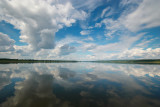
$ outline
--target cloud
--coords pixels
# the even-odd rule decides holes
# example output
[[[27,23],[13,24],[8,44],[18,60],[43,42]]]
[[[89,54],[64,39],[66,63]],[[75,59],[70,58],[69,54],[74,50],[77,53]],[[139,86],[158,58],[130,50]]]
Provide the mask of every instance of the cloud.
[[[109,7],[103,8],[102,12],[98,10],[94,10],[98,7],[109,1],[110,0],[84,0],[80,1],[70,0],[26,0],[22,1],[16,0],[0,0],[0,21],[4,21],[8,23],[13,25],[15,29],[19,29],[20,33],[20,42],[24,42],[28,44],[24,46],[20,46],[14,45],[15,41],[4,34],[0,33],[1,38],[0,39],[0,52],[1,50],[0,57],[21,58],[54,59],[54,58],[59,59],[72,59],[76,58],[83,59],[96,59],[109,58],[107,59],[116,58],[123,58],[128,55],[128,58],[136,56],[134,55],[128,54],[132,49],[139,49],[146,51],[144,48],[148,48],[152,42],[153,43],[154,37],[147,39],[142,40],[142,35],[136,32],[143,29],[155,27],[160,25],[158,6],[160,2],[157,0],[150,1],[148,0],[121,0],[119,6],[120,13],[113,14],[117,11],[113,7]],[[84,29],[79,33],[86,36],[76,37],[80,35],[67,37],[59,41],[55,41],[56,32],[66,27],[71,27],[73,23],[76,23],[84,25]],[[95,20],[96,24],[90,23],[94,17],[96,16],[97,12],[100,12],[99,16],[100,20]],[[101,35],[97,37],[98,41],[96,39],[97,32]],[[153,57],[152,53],[149,53],[151,57]],[[101,38],[105,39],[106,37],[106,42]],[[155,42],[153,45],[158,45]],[[114,17],[107,17],[111,15]],[[88,35],[93,34],[92,37]],[[93,15],[95,11],[96,15]],[[88,21],[89,18],[91,21]],[[98,32],[100,29],[100,33]],[[152,50],[155,48],[151,48]]]
[[[94,41],[94,39],[90,36],[89,36],[86,38],[82,40],[86,41]]]
[[[114,14],[115,13],[113,8],[109,6],[110,7],[107,7],[104,9],[103,10],[100,17],[97,17],[95,20],[99,18],[102,18],[110,16]]]
[[[82,0],[80,1],[70,0],[74,6],[76,8],[80,9],[84,9],[84,10],[89,12],[89,13],[93,11],[98,7],[102,5],[103,5],[104,2],[108,2],[104,0],[93,0],[95,1],[91,0]],[[62,0],[65,1],[67,0]]]
[[[82,35],[88,35],[92,32],[89,30],[84,30],[79,33]]]
[[[79,48],[84,51],[88,50],[92,50],[96,48],[98,46],[94,43],[90,43],[82,42],[82,46]]]
[[[72,53],[75,53],[77,51],[77,47],[73,46],[72,47],[72,43],[80,44],[78,43],[80,40],[81,39],[73,36],[66,36],[66,37],[59,41],[58,41],[55,43],[56,45],[54,49],[42,49],[38,51],[32,51],[31,53],[31,48],[28,46],[14,46],[16,50],[16,52],[18,55],[15,56],[18,56],[19,55],[19,59],[20,57],[24,58],[31,59],[29,58],[40,59],[63,59],[64,56],[68,56],[67,57]]]
[[[160,26],[160,20],[159,15],[160,17],[160,11],[156,11],[159,10],[159,6],[160,2],[159,0],[142,0],[144,1],[140,3],[138,7],[139,8],[134,9],[136,10],[130,13],[126,16],[120,17],[122,18],[122,22],[125,26],[127,28],[131,31],[135,32],[140,30],[156,27]]]
[[[52,1],[36,0],[26,0],[22,1],[16,0],[9,1],[11,0],[1,0],[0,3],[0,21],[3,20],[13,25],[14,25],[15,28],[20,30],[20,36],[21,42],[26,42],[30,46],[31,46],[33,50],[48,49],[53,49],[55,46],[54,40],[55,34],[57,31],[65,26],[69,27],[70,26],[78,20],[84,20],[87,16],[86,12],[85,12],[81,10],[76,10],[69,1],[64,4],[60,4],[57,2]]]
[[[101,18],[103,18],[106,12],[110,10],[110,7],[106,7],[102,12],[101,14]]]
[[[136,36],[128,36],[130,35],[126,36],[128,35],[122,36],[119,38],[119,42],[112,43],[103,45],[97,45],[97,47],[92,50],[89,51],[96,53],[101,52],[114,51],[118,51],[116,52],[121,51],[123,51],[131,47],[133,43],[134,43],[138,40],[144,35],[142,34],[140,34]]]
[[[7,35],[0,32],[0,52],[3,52],[14,51],[14,46],[13,48],[15,41],[12,39]]]
[[[120,57],[118,58],[123,58],[121,59],[126,58],[134,58],[132,59],[138,58],[153,59],[158,59],[160,55],[160,48],[154,48],[156,49],[149,48],[145,49],[141,48],[132,48],[134,49],[126,50],[118,56]]]
[[[74,46],[70,46],[67,44],[66,44],[62,46],[61,45],[59,55],[61,56],[62,55],[66,55],[76,52],[76,48]]]
[[[112,36],[118,35],[123,32],[124,35],[127,31],[128,32],[124,26],[125,25],[121,24],[122,23],[118,20],[114,20],[110,18],[106,18],[104,19],[99,23],[97,23],[96,22],[95,27],[103,27],[104,24],[105,30],[105,34],[106,38],[110,37],[109,38],[111,37],[112,39]]]
[[[153,39],[149,38],[148,37],[148,41],[147,38],[146,38],[144,39],[139,43],[135,46],[138,47],[142,47],[140,48],[144,47],[148,47],[148,45],[156,40],[158,38],[151,38]]]
[[[126,6],[136,4],[138,4],[144,0],[121,0],[119,4],[119,5],[123,7]]]
[[[160,53],[160,48],[145,48],[147,49],[141,48],[135,48],[127,49],[126,47],[126,50],[117,51],[115,50],[110,51],[106,52],[108,51],[104,52],[106,51],[102,52],[104,51],[94,52],[95,51],[99,51],[96,49],[88,50],[94,53],[92,54],[94,55],[88,55],[88,57],[85,57],[89,60],[105,60],[116,59],[114,60],[119,59],[159,59]]]

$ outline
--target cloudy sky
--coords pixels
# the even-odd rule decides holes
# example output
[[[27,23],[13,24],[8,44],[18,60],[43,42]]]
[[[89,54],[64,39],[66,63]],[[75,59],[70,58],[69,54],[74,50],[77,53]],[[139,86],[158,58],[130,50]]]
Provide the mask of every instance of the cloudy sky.
[[[0,0],[0,58],[17,58],[50,59],[92,60],[113,59],[123,59],[160,58],[160,13],[159,8],[160,4],[160,0]]]

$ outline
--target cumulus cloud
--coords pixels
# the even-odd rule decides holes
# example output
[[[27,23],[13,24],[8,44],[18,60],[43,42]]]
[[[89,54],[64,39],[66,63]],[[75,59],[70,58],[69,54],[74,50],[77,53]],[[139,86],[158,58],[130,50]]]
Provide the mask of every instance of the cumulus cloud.
[[[0,32],[0,52],[3,52],[14,51],[14,46],[13,48],[15,41],[12,39],[7,35]]]
[[[94,39],[90,36],[89,36],[86,38],[82,40],[86,41],[94,41]]]
[[[126,28],[127,28],[131,31],[138,31],[144,29],[156,27],[160,26],[160,20],[159,15],[160,17],[160,11],[158,11],[159,9],[160,1],[158,0],[143,0],[143,2],[141,2],[136,10],[128,14],[127,16],[123,17],[122,16],[122,21]],[[128,2],[132,0],[127,0],[127,2],[122,3],[125,4],[130,3]]]
[[[160,48],[154,48],[156,49],[149,48],[145,49],[141,48],[132,48],[134,49],[127,50],[120,54],[119,57],[119,58],[123,58],[121,59],[126,58],[141,58],[152,59],[155,58],[153,59],[158,59],[160,56]]]
[[[33,50],[47,49],[51,49],[55,47],[54,42],[55,33],[64,26],[70,27],[68,26],[70,26],[78,20],[84,20],[87,16],[85,12],[81,10],[76,10],[69,1],[64,4],[61,4],[57,2],[53,1],[35,0],[27,0],[23,1],[15,0],[1,0],[0,3],[0,20],[3,20],[13,25],[14,25],[15,28],[20,30],[21,35],[20,36],[21,42],[26,42],[30,46],[31,46]]]
[[[160,55],[160,49],[158,48],[152,49],[154,48],[146,48],[148,49],[140,48],[135,48],[127,49],[126,47],[126,50],[116,51],[116,50],[114,51],[113,49],[110,53],[110,51],[102,52],[103,51],[92,53],[95,55],[88,55],[87,59],[90,60],[103,60],[107,59],[105,60],[116,59],[159,59]],[[88,50],[92,52],[93,51],[99,51],[95,49],[91,49],[93,50]],[[104,47],[103,49],[105,49]]]
[[[59,55],[68,55],[68,54],[76,52],[76,48],[74,46],[70,46],[67,44],[66,44],[62,46],[61,45]]]
[[[92,32],[89,30],[84,30],[79,33],[82,35],[88,35]]]
[[[96,48],[98,46],[94,43],[90,43],[82,42],[82,46],[79,48],[84,51],[88,50],[92,50]]]
[[[86,24],[87,20],[84,19],[89,18],[96,8],[106,2],[108,2],[111,0],[83,0],[79,1],[71,0],[25,0],[21,1],[17,0],[0,0],[0,21],[4,21],[8,23],[13,25],[15,29],[20,29],[20,42],[24,42],[28,44],[25,46],[20,46],[14,45],[15,41],[8,36],[0,32],[0,57],[6,57],[6,54],[3,52],[8,52],[8,56],[12,57],[14,56],[20,58],[37,58],[46,59],[61,58],[76,59],[82,57],[86,60],[90,58],[93,59],[101,59],[105,58],[109,59],[116,58],[123,58],[128,56],[130,58],[136,56],[135,54],[127,54],[138,49],[140,53],[142,51],[147,51],[143,47],[147,48],[149,46],[148,44],[154,41],[154,36],[153,39],[146,39],[142,42],[142,35],[134,32],[139,31],[142,29],[150,28],[160,26],[159,19],[160,13],[158,9],[160,2],[157,0],[149,1],[151,0],[121,0],[119,6],[123,11],[115,15],[117,18],[106,17],[111,15],[115,12],[114,8],[109,6],[103,9],[98,18],[104,18],[96,21],[95,26],[89,22]],[[84,24],[84,29],[79,34],[88,36],[82,36],[78,38],[74,37],[65,38],[59,41],[55,41],[55,34],[61,29],[65,27],[71,27],[74,22],[75,24],[77,20],[82,20],[77,22],[80,24]],[[93,37],[96,35],[89,36],[93,31],[95,34],[98,28],[93,29],[93,25],[95,27],[101,27],[102,35],[100,31],[100,36],[97,36],[98,41]],[[146,57],[152,56],[150,57],[155,58],[150,51]],[[105,41],[101,38],[106,38],[107,42],[100,43],[100,40]],[[158,58],[158,51],[154,51],[155,54]],[[78,44],[73,47],[72,43]],[[133,45],[139,48],[132,48]],[[116,41],[111,41],[114,39]],[[154,48],[149,48],[152,50]],[[140,54],[137,56],[140,57]],[[117,39],[113,38],[116,37]]]

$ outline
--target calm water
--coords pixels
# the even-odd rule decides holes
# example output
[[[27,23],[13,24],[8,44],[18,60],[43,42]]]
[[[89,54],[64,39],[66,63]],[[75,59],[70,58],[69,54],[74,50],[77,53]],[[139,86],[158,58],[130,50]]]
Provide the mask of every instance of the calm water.
[[[93,63],[53,63],[51,64],[4,64],[0,65],[0,107],[160,107],[160,65],[149,65],[127,64],[115,64]]]

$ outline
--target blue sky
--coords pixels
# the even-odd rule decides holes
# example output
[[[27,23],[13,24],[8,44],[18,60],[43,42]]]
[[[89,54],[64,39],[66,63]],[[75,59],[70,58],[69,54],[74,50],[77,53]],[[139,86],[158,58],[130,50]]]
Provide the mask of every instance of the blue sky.
[[[55,59],[80,60],[90,60],[125,59],[156,59],[160,58],[160,41],[160,12],[159,10],[160,0],[81,0],[77,1],[73,0],[22,0],[24,1],[16,0],[1,0],[0,3],[0,58],[12,58]]]

